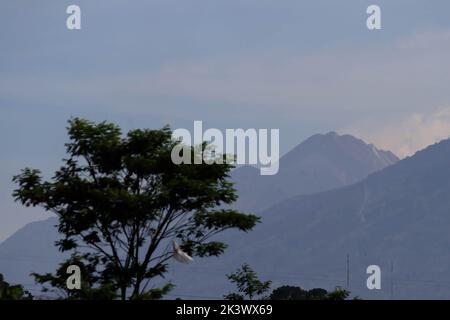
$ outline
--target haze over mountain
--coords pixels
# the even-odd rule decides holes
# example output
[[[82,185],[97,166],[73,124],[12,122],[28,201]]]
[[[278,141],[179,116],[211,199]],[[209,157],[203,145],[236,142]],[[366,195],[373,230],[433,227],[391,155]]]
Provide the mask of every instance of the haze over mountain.
[[[245,261],[255,267],[262,277],[274,280],[275,285],[288,283],[308,287],[320,287],[346,286],[346,260],[349,255],[350,288],[353,294],[366,298],[427,298],[450,299],[450,276],[448,272],[450,264],[450,140],[444,140],[352,185],[320,193],[295,197],[280,203],[261,213],[263,222],[247,235],[234,234],[227,238],[231,249],[217,260],[199,261],[197,265],[185,268],[174,278],[179,288],[185,292],[195,288],[199,294],[219,294],[227,286],[224,276],[208,275],[208,270],[234,269]],[[370,265],[381,266],[382,276],[381,290],[368,290],[366,286],[366,268]],[[187,273],[190,280],[185,280]]]
[[[348,135],[341,136],[333,132],[314,135],[285,155],[280,161],[280,170],[277,176],[260,176],[257,169],[250,167],[244,167],[234,170],[232,177],[237,184],[240,200],[237,205],[240,209],[256,211],[260,209],[271,205],[282,199],[295,195],[312,193],[350,184],[364,178],[371,173],[399,161],[391,152],[377,150],[374,146],[367,144],[360,140]],[[32,223],[24,227],[0,245],[0,270],[11,282],[22,283],[32,287],[32,280],[28,275],[32,272],[43,272],[54,271],[56,265],[63,257],[54,246],[54,242],[59,238],[54,226],[57,222],[56,218],[51,218],[45,221]],[[215,261],[222,265],[213,267],[218,281],[223,280],[225,273],[231,270],[227,265],[231,266],[243,261],[236,250],[239,245],[234,239],[235,233],[229,233],[225,240],[236,244],[231,246],[229,258],[211,259],[207,261],[203,259],[196,260],[191,266],[175,265],[170,274],[183,284],[180,288],[181,292],[185,294],[190,291],[185,287],[194,285],[178,278],[187,271],[204,264],[209,265]],[[209,291],[217,295],[225,284],[215,288],[203,287],[203,294],[207,296]],[[265,219],[273,213],[263,213],[264,219],[263,225],[271,229],[272,222]],[[300,230],[301,226],[285,221],[291,229]],[[193,272],[192,275],[206,275],[211,274],[207,272]],[[248,235],[239,234],[237,239],[245,240]],[[258,239],[255,243],[255,249],[259,248]],[[189,276],[188,279],[195,279],[195,276]],[[272,228],[278,228],[275,222]],[[282,214],[274,211],[273,215]],[[283,230],[279,236],[284,235]],[[260,237],[264,235],[257,233]],[[211,284],[217,283],[213,280]]]
[[[259,170],[253,167],[247,166],[236,169],[232,175],[232,179],[236,184],[239,198],[235,206],[244,211],[259,211],[284,199],[301,194],[309,194],[343,186],[354,183],[364,178],[369,174],[384,168],[398,161],[398,159],[392,152],[379,150],[372,145],[367,144],[363,141],[350,135],[339,135],[333,131],[326,134],[316,134],[307,139],[285,155],[280,160],[279,172],[272,176],[261,176]]]
[[[60,237],[55,226],[57,223],[57,218],[49,218],[49,219],[28,224],[19,230],[6,240],[0,244],[0,272],[12,283],[23,284],[33,295],[40,287],[34,284],[34,280],[30,275],[31,271],[40,273],[49,272],[53,272],[58,264],[68,255],[60,253],[53,244]]]

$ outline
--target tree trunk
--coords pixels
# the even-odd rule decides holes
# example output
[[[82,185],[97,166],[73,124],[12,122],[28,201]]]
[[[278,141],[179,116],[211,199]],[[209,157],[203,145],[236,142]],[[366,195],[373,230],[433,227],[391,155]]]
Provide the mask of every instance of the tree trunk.
[[[136,298],[139,296],[140,292],[140,287],[142,280],[139,278],[137,278],[136,281],[136,283],[134,287],[133,293],[133,297]]]
[[[124,287],[121,287],[120,292],[121,290],[121,300],[125,300],[127,299],[126,294],[126,289],[128,288]]]

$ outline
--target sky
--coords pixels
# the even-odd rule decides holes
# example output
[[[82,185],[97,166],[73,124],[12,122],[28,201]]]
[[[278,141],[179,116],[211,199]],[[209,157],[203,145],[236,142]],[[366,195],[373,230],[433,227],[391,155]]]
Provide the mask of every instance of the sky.
[[[150,0],[41,1],[9,0],[0,2],[0,242],[28,223],[50,217],[40,209],[24,208],[12,200],[12,176],[27,166],[41,169],[48,176],[59,167],[67,137],[65,132],[68,118],[76,116],[98,121],[107,120],[119,124],[125,131],[134,128],[159,128],[169,123],[174,128],[193,129],[193,120],[202,120],[206,128],[280,128],[280,149],[283,154],[312,134],[333,131],[352,134],[404,158],[426,146],[449,136],[450,128],[450,2],[445,0],[398,0],[394,1],[336,0],[271,0]],[[72,4],[80,5],[82,14],[81,30],[66,30],[66,8]],[[366,29],[366,7],[375,3],[381,7],[382,30]]]

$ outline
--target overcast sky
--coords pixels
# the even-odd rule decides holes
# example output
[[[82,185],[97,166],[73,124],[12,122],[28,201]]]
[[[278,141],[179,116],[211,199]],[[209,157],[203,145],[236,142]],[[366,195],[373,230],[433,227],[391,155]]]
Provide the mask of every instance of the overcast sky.
[[[13,202],[11,177],[25,166],[40,168],[49,175],[57,167],[64,154],[66,120],[72,116],[117,122],[125,129],[140,127],[154,128],[169,124],[174,128],[192,128],[194,120],[203,120],[208,128],[279,128],[282,154],[310,135],[333,130],[352,134],[404,157],[427,145],[450,135],[450,2],[446,0],[418,1],[308,0],[179,0],[141,1],[110,0],[34,1],[8,0],[0,3],[0,233],[0,241],[31,221],[49,217],[38,209],[23,208]],[[82,31],[66,30],[66,7],[76,3],[82,8]],[[366,7],[374,3],[380,5],[382,12],[382,30],[370,31],[366,28]]]

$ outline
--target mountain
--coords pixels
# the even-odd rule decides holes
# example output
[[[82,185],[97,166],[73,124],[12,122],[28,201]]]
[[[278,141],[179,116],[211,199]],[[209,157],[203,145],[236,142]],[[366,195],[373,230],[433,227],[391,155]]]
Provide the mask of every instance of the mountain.
[[[347,255],[349,260],[350,288],[353,294],[364,298],[437,299],[450,299],[450,140],[444,140],[352,185],[310,195],[297,196],[281,202],[262,212],[263,222],[247,235],[236,234],[227,238],[231,249],[220,259],[206,261],[199,266],[186,267],[174,280],[184,292],[194,289],[200,294],[218,295],[227,286],[224,276],[211,275],[202,270],[214,271],[237,268],[242,262],[248,262],[259,272],[262,278],[274,280],[275,285],[287,284],[331,288],[337,285],[345,287],[347,283]],[[366,286],[367,275],[366,270],[369,265],[378,265],[381,269],[381,290],[368,290]],[[203,281],[196,276],[195,282],[185,281],[186,274],[203,274]]]
[[[309,194],[327,190],[351,184],[361,180],[371,173],[382,169],[397,162],[398,158],[392,152],[379,150],[372,145],[367,144],[363,141],[350,135],[339,135],[334,132],[324,134],[315,134],[289,152],[280,159],[279,172],[272,176],[261,176],[258,169],[248,166],[241,167],[232,172],[232,178],[238,191],[239,198],[235,205],[239,209],[245,211],[259,211],[284,199],[303,194]]]
[[[260,176],[257,169],[250,167],[241,167],[233,172],[232,179],[236,182],[240,199],[237,205],[240,209],[255,211],[271,205],[282,199],[295,195],[306,194],[329,189],[349,184],[362,179],[371,173],[399,161],[392,153],[378,150],[373,146],[366,143],[349,135],[341,135],[331,132],[327,134],[320,134],[312,136],[281,158],[279,174],[274,176]],[[29,276],[30,272],[43,272],[54,271],[57,265],[64,257],[54,248],[54,243],[59,237],[54,227],[57,223],[56,217],[44,221],[37,222],[27,225],[5,241],[0,246],[0,270],[10,282],[26,284],[28,288],[35,289]],[[186,270],[201,267],[205,263],[203,259],[188,266],[175,265],[169,276],[179,278],[176,274],[185,274]],[[230,270],[227,266],[226,260],[219,259],[221,266],[215,266],[215,275],[219,275],[223,278],[225,273]],[[200,273],[194,271],[187,278],[192,282],[195,278],[202,283],[202,276],[210,274],[211,270],[205,270]],[[205,295],[218,290],[214,287],[206,287],[203,293]],[[227,242],[233,241],[234,234],[229,232],[230,236],[225,236]],[[239,239],[244,239],[241,235],[237,235]]]
[[[0,273],[4,274],[6,279],[13,284],[22,284],[33,293],[39,287],[34,284],[33,279],[29,276],[31,272],[45,273],[44,272],[54,271],[56,267],[67,255],[59,253],[53,243],[60,238],[55,226],[57,223],[57,218],[50,218],[46,220],[30,223],[16,232],[10,237],[0,244]]]

